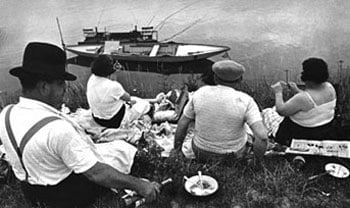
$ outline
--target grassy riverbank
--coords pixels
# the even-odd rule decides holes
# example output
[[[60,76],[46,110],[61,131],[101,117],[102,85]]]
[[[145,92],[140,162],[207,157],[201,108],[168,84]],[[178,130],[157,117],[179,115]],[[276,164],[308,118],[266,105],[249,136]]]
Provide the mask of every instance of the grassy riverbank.
[[[296,172],[287,160],[281,157],[267,158],[260,163],[249,165],[244,160],[235,162],[227,161],[221,164],[212,164],[206,165],[198,164],[194,161],[184,159],[182,156],[176,156],[171,158],[163,159],[152,157],[145,163],[146,159],[139,163],[135,164],[135,170],[133,174],[139,176],[159,181],[171,177],[175,182],[172,186],[168,186],[162,193],[157,202],[143,206],[146,207],[171,207],[175,208],[180,207],[205,207],[212,208],[216,207],[267,208],[298,208],[302,207],[309,208],[324,208],[328,207],[339,208],[343,207],[342,200],[349,196],[348,184],[350,184],[350,179],[336,179],[329,176],[325,176],[315,180],[308,180],[309,176],[319,173],[321,170],[315,166],[309,167],[301,172]],[[183,190],[182,185],[184,176],[196,175],[198,170],[217,179],[220,187],[218,192],[210,197],[201,199],[192,197]],[[20,191],[18,182],[14,181],[11,185],[1,185],[0,192],[0,207],[9,208],[29,207],[26,203]],[[92,207],[96,208],[111,207],[116,208],[120,207],[118,203],[118,195],[111,192],[98,199]]]
[[[268,208],[313,207],[318,208],[327,207],[338,208],[342,207],[342,200],[350,197],[349,185],[350,179],[337,179],[330,176],[324,176],[314,180],[308,180],[308,177],[323,171],[323,163],[328,161],[324,159],[318,160],[314,158],[310,158],[308,166],[300,172],[295,171],[288,161],[288,158],[277,156],[266,158],[262,161],[249,164],[245,160],[233,161],[225,161],[219,164],[199,164],[192,160],[185,159],[180,155],[168,158],[160,158],[158,150],[150,149],[143,159],[136,161],[133,170],[133,175],[148,178],[152,180],[161,181],[170,177],[175,181],[173,185],[165,189],[157,202],[144,206],[148,207],[211,207],[259,208],[264,207]],[[131,94],[143,97],[152,97],[161,91],[166,91],[171,88],[172,80],[156,79],[157,78],[166,78],[155,74],[148,78],[141,76],[137,77],[133,74],[118,75],[118,79]],[[196,175],[198,170],[217,179],[220,187],[219,191],[211,197],[202,199],[190,197],[182,188],[183,176]],[[0,184],[0,207],[12,208],[19,207],[28,207],[20,191],[18,181],[10,179],[8,184]],[[262,108],[273,106],[273,96],[267,81],[243,82],[240,89],[252,95]],[[66,101],[67,106],[73,110],[79,107],[87,107],[85,93],[84,82],[76,82],[68,86]],[[345,124],[345,113],[350,105],[350,91],[347,87],[347,81],[338,86],[342,93],[339,97],[338,111],[344,113],[339,115],[339,124]],[[117,194],[108,193],[96,202],[92,207],[96,208],[109,207],[119,207]],[[0,100],[1,108],[6,104],[16,102],[19,92],[8,94],[3,94]],[[198,84],[197,76],[184,78],[179,78],[174,83],[186,82],[194,86]]]

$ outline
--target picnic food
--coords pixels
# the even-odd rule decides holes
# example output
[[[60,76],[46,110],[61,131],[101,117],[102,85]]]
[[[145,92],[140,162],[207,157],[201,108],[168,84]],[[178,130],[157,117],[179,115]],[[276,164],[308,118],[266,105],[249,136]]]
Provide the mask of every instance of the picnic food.
[[[198,181],[191,186],[190,185],[190,190],[191,194],[199,196],[207,195],[211,193],[214,188],[210,183],[204,180],[202,180],[202,183],[203,188],[202,189],[200,182],[201,184],[201,182],[199,179]]]

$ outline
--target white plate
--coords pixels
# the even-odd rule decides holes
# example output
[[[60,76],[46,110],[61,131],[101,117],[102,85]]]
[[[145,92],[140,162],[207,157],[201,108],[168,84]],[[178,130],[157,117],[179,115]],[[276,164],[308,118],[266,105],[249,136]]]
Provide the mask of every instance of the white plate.
[[[196,175],[191,177],[185,182],[184,186],[186,191],[192,195],[195,196],[207,196],[215,193],[218,189],[218,184],[216,180],[212,177],[207,175],[202,175],[202,179],[203,187],[204,187],[202,190],[199,184],[199,177],[200,176]]]
[[[342,165],[335,163],[328,163],[327,165],[326,163],[325,170],[331,175],[338,178],[344,178],[348,177],[350,173],[349,174],[349,169]]]

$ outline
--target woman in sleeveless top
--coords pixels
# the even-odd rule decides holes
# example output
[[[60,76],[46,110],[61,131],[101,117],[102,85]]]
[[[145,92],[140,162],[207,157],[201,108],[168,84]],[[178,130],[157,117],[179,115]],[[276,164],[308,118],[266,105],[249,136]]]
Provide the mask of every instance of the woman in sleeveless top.
[[[280,124],[275,136],[275,141],[281,144],[289,146],[293,138],[298,139],[308,139],[317,140],[332,139],[332,123],[335,114],[336,100],[336,93],[334,88],[331,83],[327,82],[328,78],[329,78],[328,67],[324,60],[317,58],[309,58],[302,63],[303,69],[301,75],[301,79],[305,84],[305,90],[301,90],[292,82],[286,83],[282,81],[276,83],[272,87],[275,93],[275,102],[276,110],[280,115],[285,117]],[[283,99],[283,87],[287,86],[296,94],[291,98],[285,102]]]

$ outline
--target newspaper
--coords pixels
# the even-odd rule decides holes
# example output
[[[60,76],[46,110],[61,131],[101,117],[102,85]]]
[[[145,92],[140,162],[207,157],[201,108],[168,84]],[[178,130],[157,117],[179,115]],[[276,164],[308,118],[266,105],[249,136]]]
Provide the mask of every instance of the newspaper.
[[[293,139],[291,145],[291,147],[287,148],[286,153],[296,154],[315,155],[326,156],[333,157],[350,158],[350,141],[339,141],[325,140],[319,141],[313,140],[309,140]]]

